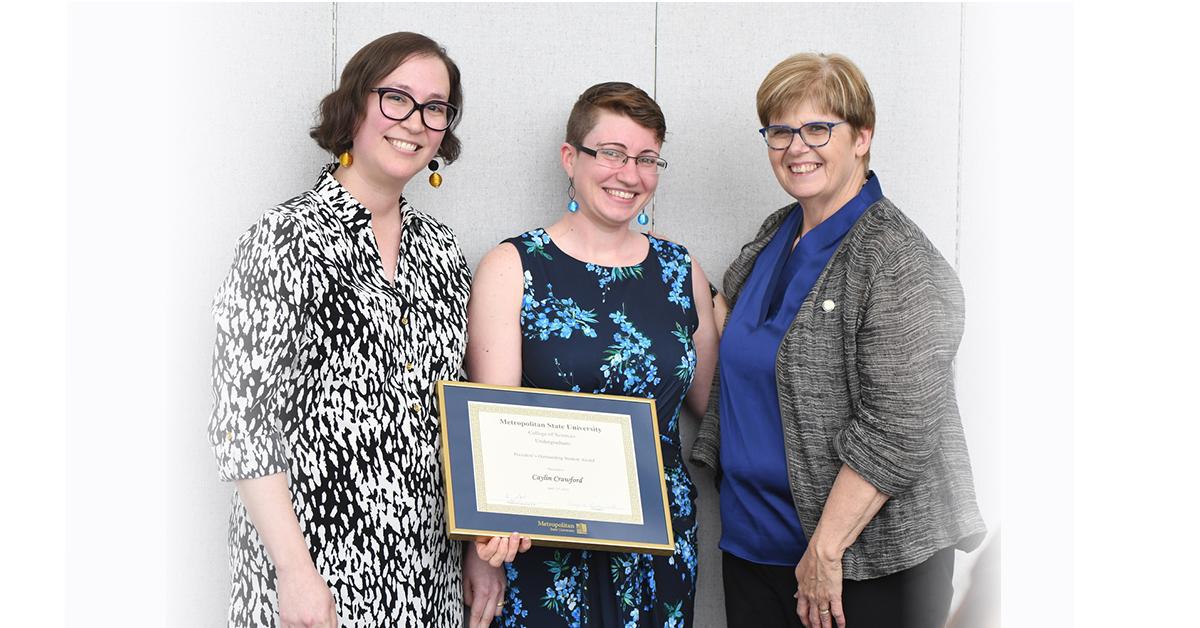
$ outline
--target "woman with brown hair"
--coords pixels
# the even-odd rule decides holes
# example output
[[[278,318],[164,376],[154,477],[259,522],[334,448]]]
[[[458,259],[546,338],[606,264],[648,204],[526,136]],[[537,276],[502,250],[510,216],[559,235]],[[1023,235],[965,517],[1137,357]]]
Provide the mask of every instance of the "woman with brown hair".
[[[559,157],[569,183],[562,216],[555,224],[509,238],[486,255],[478,267],[469,308],[468,375],[476,382],[653,398],[656,404],[675,545],[673,556],[535,547],[512,558],[513,546],[503,558],[497,548],[467,553],[465,568],[467,581],[498,579],[508,588],[499,608],[472,610],[472,627],[488,624],[494,612],[503,626],[681,627],[691,625],[697,572],[695,490],[683,461],[678,425],[684,402],[696,413],[704,408],[715,360],[716,337],[708,283],[697,261],[679,244],[629,229],[632,221],[647,225],[645,210],[667,164],[660,154],[667,127],[660,107],[642,90],[627,83],[600,83],[581,93],[570,114]],[[501,573],[501,558],[513,560]]]
[[[460,545],[446,537],[433,383],[458,377],[464,354],[469,271],[451,230],[407,203],[404,188],[420,172],[457,159],[460,144],[454,133],[462,105],[459,69],[435,41],[415,33],[392,33],[369,43],[348,61],[337,89],[324,99],[311,137],[338,159],[321,171],[313,188],[267,211],[240,239],[232,268],[215,297],[216,343],[213,373],[215,404],[209,428],[221,478],[236,482],[229,533],[232,586],[228,625],[303,627],[454,626],[462,624]]]

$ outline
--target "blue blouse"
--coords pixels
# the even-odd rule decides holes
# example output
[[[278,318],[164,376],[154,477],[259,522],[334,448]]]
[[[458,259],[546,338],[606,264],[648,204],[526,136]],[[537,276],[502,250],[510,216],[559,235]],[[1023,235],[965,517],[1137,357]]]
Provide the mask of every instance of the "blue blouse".
[[[722,473],[719,498],[722,521],[721,549],[743,559],[762,564],[792,566],[799,562],[808,544],[796,511],[789,485],[775,371],[776,355],[785,333],[841,241],[866,209],[883,196],[877,178],[870,172],[866,184],[853,199],[805,235],[791,248],[803,224],[803,210],[798,202],[767,246],[761,251],[730,315],[720,342],[720,454]]]

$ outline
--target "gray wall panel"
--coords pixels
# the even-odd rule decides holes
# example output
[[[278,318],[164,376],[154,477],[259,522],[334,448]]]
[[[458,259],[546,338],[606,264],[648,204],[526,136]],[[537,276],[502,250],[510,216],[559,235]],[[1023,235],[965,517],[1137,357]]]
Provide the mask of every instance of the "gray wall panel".
[[[758,128],[754,93],[770,68],[796,52],[842,52],[860,66],[872,88],[877,108],[877,134],[872,146],[872,167],[882,180],[884,192],[916,220],[952,263],[955,253],[959,83],[960,11],[958,5],[827,5],[773,4],[702,5],[665,3],[658,8],[657,98],[667,116],[669,134],[663,153],[671,165],[657,192],[653,228],[688,245],[718,287],[725,269],[769,212],[793,202],[774,178]],[[700,491],[698,503],[701,539],[697,610],[698,626],[724,626],[719,548],[720,518],[711,474],[692,469]],[[696,425],[694,420],[681,423],[685,445],[690,447]]]
[[[505,238],[537,226],[549,226],[565,208],[567,181],[558,158],[569,112],[579,93],[595,83],[611,80],[628,81],[650,92],[653,84],[654,8],[652,4],[580,4],[343,4],[338,7],[338,73],[356,49],[390,30],[411,30],[427,34],[444,46],[463,73],[464,113],[458,130],[464,146],[460,160],[443,170],[444,184],[435,191],[421,175],[411,181],[405,193],[415,206],[434,215],[454,229],[472,269],[485,252]]]
[[[146,582],[137,592],[139,613],[128,625],[212,626],[222,624],[228,588],[225,535],[230,487],[217,481],[204,430],[212,401],[208,382],[212,335],[209,301],[230,263],[237,236],[267,208],[306,189],[328,159],[307,136],[319,103],[354,50],[380,35],[402,29],[427,33],[445,46],[463,70],[466,105],[460,130],[465,152],[436,191],[420,176],[405,190],[410,201],[452,226],[472,267],[501,238],[554,221],[564,209],[566,182],[558,157],[568,111],[581,90],[601,80],[629,80],[655,95],[667,114],[668,134],[663,156],[671,162],[652,207],[654,229],[689,246],[715,282],[768,212],[789,202],[769,169],[754,110],[754,92],[770,67],[795,51],[844,52],[862,67],[875,92],[879,116],[872,160],[888,195],[922,226],[949,260],[961,257],[969,326],[959,363],[964,424],[976,458],[981,504],[991,526],[999,522],[1000,462],[995,424],[1006,419],[993,402],[1007,396],[991,378],[1012,331],[980,310],[999,303],[1005,247],[987,236],[1006,207],[995,200],[1008,189],[993,173],[1003,157],[988,154],[1004,112],[993,110],[994,72],[1020,73],[987,23],[1017,10],[996,7],[967,10],[957,4],[325,4],[71,5],[70,125],[68,453],[69,541],[68,613],[80,618],[113,609],[128,616],[130,582]],[[716,497],[707,474],[693,472],[699,488],[701,537],[697,627],[723,626]],[[1046,32],[1070,29],[1070,12],[1025,8],[1018,14]],[[693,437],[695,419],[682,422],[685,443]],[[1054,75],[1071,72],[1059,54]]]
[[[699,5],[668,3],[659,5],[657,96],[668,117],[668,143],[663,155],[672,163],[657,196],[655,228],[683,242],[696,252],[708,273],[717,278],[769,212],[793,201],[778,185],[768,163],[755,108],[755,92],[771,67],[796,52],[841,52],[860,66],[873,90],[877,106],[877,128],[872,150],[872,168],[880,175],[885,193],[918,222],[949,260],[954,261],[958,138],[960,11],[959,5],[827,5],[775,4]]]

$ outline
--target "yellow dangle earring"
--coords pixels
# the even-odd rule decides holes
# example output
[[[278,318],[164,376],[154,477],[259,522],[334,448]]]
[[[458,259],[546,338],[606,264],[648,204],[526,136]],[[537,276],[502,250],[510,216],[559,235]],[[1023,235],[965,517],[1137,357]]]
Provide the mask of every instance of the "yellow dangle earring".
[[[439,165],[436,159],[430,162],[428,167],[432,172],[429,177],[429,182],[432,187],[439,188],[442,183],[442,176],[437,172]]]
[[[343,151],[338,157],[338,161],[341,167],[348,168],[353,164],[353,158],[349,151]]]

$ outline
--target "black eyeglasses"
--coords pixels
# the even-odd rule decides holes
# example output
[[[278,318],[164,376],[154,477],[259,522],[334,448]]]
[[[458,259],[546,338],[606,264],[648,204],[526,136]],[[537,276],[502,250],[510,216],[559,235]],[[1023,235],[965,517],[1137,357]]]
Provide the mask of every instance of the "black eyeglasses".
[[[636,168],[647,173],[661,173],[668,165],[666,161],[656,156],[650,155],[641,155],[634,157],[616,149],[603,147],[592,149],[576,143],[571,144],[579,150],[595,158],[600,165],[615,169],[622,168],[630,158],[634,159]]]
[[[458,113],[457,107],[447,102],[434,100],[419,104],[412,95],[400,89],[384,87],[379,87],[368,90],[379,95],[379,104],[381,113],[390,120],[403,121],[409,118],[413,112],[419,110],[422,122],[429,129],[435,131],[444,131],[452,125]]]
[[[771,150],[785,150],[790,147],[796,135],[799,135],[804,143],[811,148],[817,148],[822,147],[830,141],[833,128],[846,122],[841,121],[837,122],[810,122],[797,128],[784,125],[770,125],[758,130]]]

